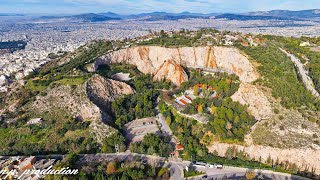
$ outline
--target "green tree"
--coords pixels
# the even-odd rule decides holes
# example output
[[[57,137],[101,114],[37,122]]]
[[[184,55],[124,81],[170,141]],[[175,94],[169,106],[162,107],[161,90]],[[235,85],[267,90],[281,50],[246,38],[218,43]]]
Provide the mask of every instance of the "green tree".
[[[228,109],[226,113],[227,116],[229,120],[233,120],[233,110],[232,109]]]
[[[171,122],[171,117],[169,115],[167,118],[166,116],[165,122],[166,120],[166,124],[170,126]]]
[[[147,150],[147,154],[152,155],[155,153],[155,150],[153,146],[150,146]]]
[[[107,165],[106,172],[108,174],[114,174],[117,170],[116,166],[116,162],[112,161],[113,162],[109,162]]]
[[[199,89],[197,85],[196,84],[193,88],[193,92],[194,96],[198,96]]]
[[[198,113],[202,114],[203,112],[203,105],[201,104],[199,104],[198,107],[197,111],[198,109]]]

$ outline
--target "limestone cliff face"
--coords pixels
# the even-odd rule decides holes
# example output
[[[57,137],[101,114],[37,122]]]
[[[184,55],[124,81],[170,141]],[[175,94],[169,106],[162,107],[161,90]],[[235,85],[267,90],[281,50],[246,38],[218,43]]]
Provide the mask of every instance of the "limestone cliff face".
[[[272,106],[267,97],[260,89],[253,85],[245,83],[241,83],[243,84],[240,84],[239,90],[233,95],[231,97],[233,101],[237,101],[242,104],[244,105],[248,105],[248,109],[253,116],[258,120],[271,118],[273,115]]]
[[[96,75],[87,81],[87,84],[86,89],[89,99],[101,109],[104,109],[108,111],[111,110],[111,102],[112,102],[117,98],[125,94],[133,94],[134,90],[128,85],[122,82],[117,81],[109,79],[106,79],[98,75]]]
[[[270,147],[268,146],[252,145],[250,146],[232,145],[224,143],[217,143],[208,148],[210,152],[218,152],[218,156],[225,156],[227,149],[231,147],[235,147],[238,151],[242,151],[247,154],[251,158],[257,160],[261,159],[265,163],[270,155],[271,159],[275,162],[278,160],[283,163],[288,162],[296,164],[300,169],[304,170],[306,166],[310,168],[308,169],[315,168],[316,173],[320,173],[320,168],[319,164],[320,160],[320,150],[316,150],[308,148],[299,149],[297,148],[283,149]]]
[[[188,78],[183,77],[185,73],[182,68],[177,68],[178,65],[190,66],[196,68],[203,68],[220,69],[238,75],[242,82],[251,82],[257,79],[259,75],[255,72],[254,68],[247,58],[240,53],[237,49],[226,47],[190,47],[172,48],[168,48],[153,46],[141,46],[124,49],[107,54],[99,58],[96,62],[95,66],[96,68],[101,64],[124,63],[136,65],[139,70],[144,73],[154,74],[158,74],[157,79],[161,76],[165,76],[169,80],[179,85]],[[162,72],[167,69],[170,74],[159,74],[156,72]],[[173,73],[168,70],[177,70]],[[182,76],[184,79],[180,79]]]
[[[237,75],[242,83],[249,83],[254,81],[258,79],[260,77],[251,63],[247,58],[247,57],[241,54],[238,49],[234,48],[222,47],[215,47],[214,50],[214,54],[216,58],[217,66],[218,67],[222,69],[224,69]]]
[[[173,61],[169,60],[167,61],[165,61],[154,74],[154,80],[161,80],[165,78],[170,77],[172,83],[179,85],[180,84],[183,82],[188,80],[188,76],[180,65]]]

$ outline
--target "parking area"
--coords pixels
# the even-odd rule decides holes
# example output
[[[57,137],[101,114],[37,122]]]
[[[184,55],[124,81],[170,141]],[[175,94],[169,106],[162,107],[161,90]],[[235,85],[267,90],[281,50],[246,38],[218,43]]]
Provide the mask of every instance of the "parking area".
[[[157,124],[157,120],[156,117],[147,117],[149,118],[138,119],[128,123],[125,126],[125,130],[126,138],[131,142],[135,142],[142,141],[144,136],[149,133],[161,134]]]

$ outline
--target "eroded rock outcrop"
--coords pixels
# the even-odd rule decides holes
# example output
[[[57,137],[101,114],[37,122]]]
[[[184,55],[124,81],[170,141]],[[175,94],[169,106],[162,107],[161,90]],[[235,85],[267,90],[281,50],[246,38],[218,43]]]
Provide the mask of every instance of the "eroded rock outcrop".
[[[255,86],[250,84],[245,83],[241,83],[243,84],[240,84],[239,90],[233,95],[231,97],[233,101],[237,101],[241,104],[246,105],[248,105],[248,109],[253,116],[258,120],[264,119],[268,119],[272,117],[274,113],[273,113],[271,104],[268,99],[266,95],[259,89]]]
[[[268,146],[252,145],[247,147],[238,145],[232,145],[224,143],[217,143],[208,148],[210,152],[217,152],[219,156],[225,156],[227,149],[233,147],[237,149],[237,151],[242,151],[250,157],[256,160],[261,159],[265,163],[269,157],[275,162],[277,161],[285,163],[286,162],[290,162],[291,164],[295,164],[302,169],[305,169],[306,165],[310,169],[315,167],[316,173],[320,173],[320,169],[319,165],[320,159],[320,150],[316,150],[308,148],[300,149],[296,148],[286,149],[275,148]]]
[[[173,68],[172,63],[164,63],[167,62],[176,62],[174,66],[183,65],[195,68],[203,68],[220,69],[238,75],[242,82],[251,82],[257,79],[259,75],[255,72],[254,68],[247,58],[239,52],[236,48],[224,47],[190,47],[172,48],[168,48],[153,46],[141,46],[124,49],[107,54],[97,60],[95,65],[96,69],[100,64],[124,63],[136,65],[139,70],[144,73],[155,74],[158,72],[162,72],[166,69],[179,69],[180,73],[158,74],[157,78],[164,75],[169,80],[179,85],[181,84],[181,75],[185,73],[182,68]]]
[[[161,80],[165,78],[170,77],[171,82],[178,85],[182,83],[183,82],[188,80],[188,76],[181,66],[175,62],[170,60],[166,61],[165,61],[154,74],[154,80]]]
[[[107,111],[111,110],[111,104],[114,100],[120,96],[127,94],[133,94],[134,90],[130,86],[125,83],[109,79],[106,79],[98,75],[95,75],[87,81],[86,91],[87,91],[88,96],[92,102],[94,102],[101,109],[107,110]]]

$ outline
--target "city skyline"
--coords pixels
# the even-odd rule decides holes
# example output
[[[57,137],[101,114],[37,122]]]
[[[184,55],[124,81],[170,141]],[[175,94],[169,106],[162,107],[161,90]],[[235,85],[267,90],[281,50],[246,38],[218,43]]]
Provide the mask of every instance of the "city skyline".
[[[166,12],[177,13],[186,11],[196,13],[223,13],[221,12],[240,13],[254,11],[283,10],[292,10],[315,9],[320,8],[320,1],[316,0],[308,0],[308,2],[296,0],[262,0],[258,1],[254,0],[229,0],[227,3],[222,0],[174,0],[176,1],[168,0],[120,0],[116,2],[108,0],[90,0],[86,1],[82,0],[62,0],[58,1],[50,0],[46,1],[38,0],[0,0],[1,5],[0,10],[1,13],[11,13],[34,14],[68,14],[87,13],[91,12],[96,13],[109,11],[121,14],[134,14],[148,12],[164,11]],[[262,7],[261,4],[265,4]]]

